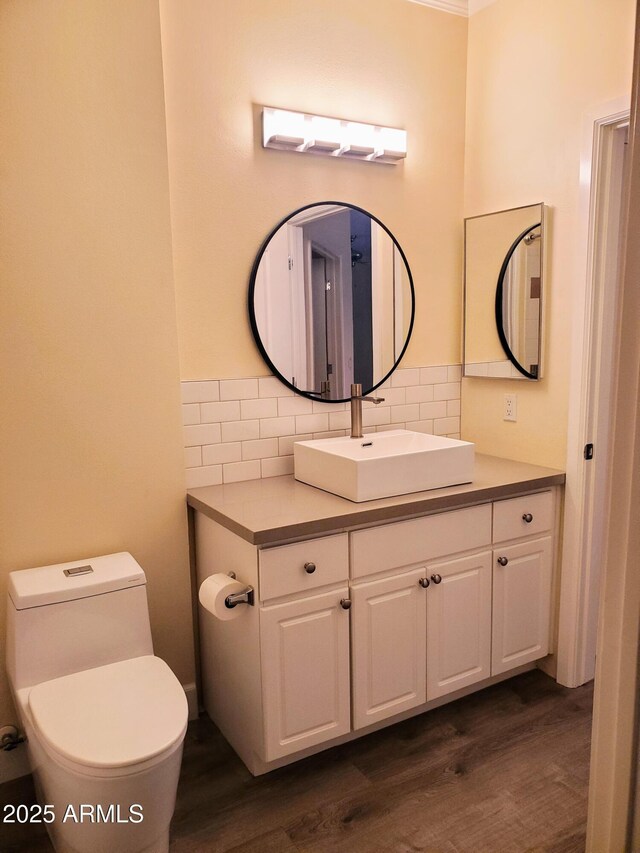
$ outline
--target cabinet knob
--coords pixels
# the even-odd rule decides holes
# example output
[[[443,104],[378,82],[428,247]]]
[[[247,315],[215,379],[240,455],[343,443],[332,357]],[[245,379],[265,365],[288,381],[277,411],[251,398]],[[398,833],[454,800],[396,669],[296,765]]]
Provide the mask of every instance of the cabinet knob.
[[[427,577],[423,577],[418,580],[419,585],[425,589],[429,586],[430,582],[428,578]]]
[[[345,610],[349,610],[351,607],[352,601],[348,598],[344,598],[340,600],[340,606]]]
[[[497,562],[503,567],[507,565],[508,563],[508,558],[503,556],[497,558]]]
[[[307,573],[310,574],[314,573],[316,569],[316,566],[314,562],[307,562],[304,564],[304,568]]]
[[[522,517],[523,521],[527,523],[531,523],[533,520],[533,515],[530,513],[524,513]]]
[[[442,578],[440,574],[432,574],[431,579],[435,585],[440,584],[442,580]]]

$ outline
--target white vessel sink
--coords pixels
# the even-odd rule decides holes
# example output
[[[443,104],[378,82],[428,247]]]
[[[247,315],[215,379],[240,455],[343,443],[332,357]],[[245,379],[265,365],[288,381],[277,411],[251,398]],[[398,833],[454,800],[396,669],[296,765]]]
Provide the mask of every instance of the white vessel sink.
[[[474,463],[474,443],[404,430],[393,430],[369,434],[359,439],[343,437],[298,442],[294,444],[294,475],[296,479],[353,501],[360,502],[472,482]]]

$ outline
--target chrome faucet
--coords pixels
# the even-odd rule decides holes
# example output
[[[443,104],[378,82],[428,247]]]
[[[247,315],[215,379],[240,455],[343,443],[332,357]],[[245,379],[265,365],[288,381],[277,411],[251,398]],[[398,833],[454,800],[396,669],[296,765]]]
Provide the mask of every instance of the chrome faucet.
[[[383,402],[385,398],[369,396],[362,396],[362,386],[360,383],[351,384],[351,438],[363,438],[362,425],[362,401],[368,401],[377,405]]]

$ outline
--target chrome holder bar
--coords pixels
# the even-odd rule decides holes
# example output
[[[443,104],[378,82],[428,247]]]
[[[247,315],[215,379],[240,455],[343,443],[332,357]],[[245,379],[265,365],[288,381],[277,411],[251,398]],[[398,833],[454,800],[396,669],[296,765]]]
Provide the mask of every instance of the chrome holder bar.
[[[235,607],[240,604],[247,604],[254,607],[254,591],[253,587],[249,586],[242,592],[229,594],[225,599],[225,606],[230,609]]]

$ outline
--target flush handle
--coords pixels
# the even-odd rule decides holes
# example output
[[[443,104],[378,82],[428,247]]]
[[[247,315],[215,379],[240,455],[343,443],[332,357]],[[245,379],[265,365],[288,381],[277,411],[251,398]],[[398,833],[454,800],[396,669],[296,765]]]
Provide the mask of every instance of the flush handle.
[[[530,513],[524,513],[522,517],[523,521],[527,523],[531,523],[533,520],[533,515]]]
[[[313,562],[307,562],[304,564],[304,568],[307,573],[310,574],[314,573],[316,570],[316,564]]]
[[[497,562],[503,567],[507,565],[508,563],[508,558],[503,556],[497,558]]]

